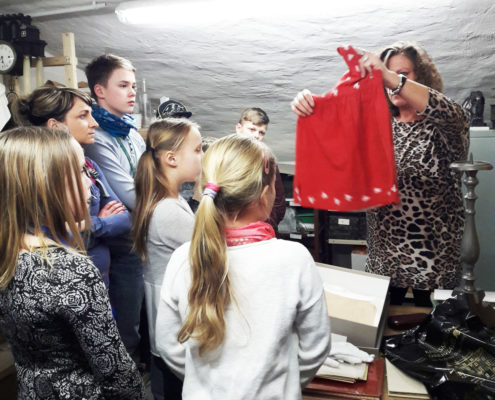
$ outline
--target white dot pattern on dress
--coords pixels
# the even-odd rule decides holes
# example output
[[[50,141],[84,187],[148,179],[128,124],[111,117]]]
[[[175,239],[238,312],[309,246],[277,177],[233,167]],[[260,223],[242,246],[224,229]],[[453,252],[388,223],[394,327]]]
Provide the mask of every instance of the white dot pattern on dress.
[[[373,187],[373,192],[376,193],[381,193],[382,191],[382,189],[380,188],[375,187],[374,189]]]
[[[350,201],[352,200],[352,196],[348,194],[345,194],[344,196],[345,200]]]
[[[356,82],[353,86],[354,89],[359,89],[360,87],[358,82]]]
[[[328,199],[328,195],[324,192],[323,193],[322,191],[321,196],[323,199]]]

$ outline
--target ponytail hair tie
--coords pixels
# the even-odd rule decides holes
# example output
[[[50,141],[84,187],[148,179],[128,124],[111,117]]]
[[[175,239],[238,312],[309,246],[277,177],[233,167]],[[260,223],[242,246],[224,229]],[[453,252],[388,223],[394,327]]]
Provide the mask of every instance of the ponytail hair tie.
[[[151,152],[152,154],[153,159],[155,156],[155,148],[151,147],[150,145],[146,145],[146,150],[147,152]]]
[[[209,182],[205,185],[205,188],[202,194],[202,196],[207,196],[213,198],[211,199],[215,199],[216,196],[220,188],[220,187],[213,183]]]

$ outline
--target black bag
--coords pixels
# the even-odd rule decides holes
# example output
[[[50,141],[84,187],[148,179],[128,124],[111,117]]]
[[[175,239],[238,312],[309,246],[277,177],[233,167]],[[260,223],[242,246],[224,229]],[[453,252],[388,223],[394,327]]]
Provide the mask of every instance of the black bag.
[[[436,307],[428,317],[417,327],[386,340],[384,347],[385,357],[402,371],[424,383],[433,399],[450,400],[495,400],[495,331],[484,326],[479,318],[471,313],[466,295],[460,294],[453,298],[449,299]]]

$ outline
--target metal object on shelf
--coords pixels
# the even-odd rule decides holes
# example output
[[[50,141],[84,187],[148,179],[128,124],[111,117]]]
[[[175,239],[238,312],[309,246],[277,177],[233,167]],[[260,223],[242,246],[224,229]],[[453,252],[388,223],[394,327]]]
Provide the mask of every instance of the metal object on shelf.
[[[463,293],[468,296],[471,309],[474,313],[480,317],[484,324],[490,327],[495,327],[495,309],[487,305],[483,305],[482,301],[485,295],[484,291],[476,288],[475,283],[475,264],[479,257],[480,249],[475,220],[475,202],[477,198],[475,191],[475,187],[479,182],[476,176],[478,171],[494,169],[491,163],[480,161],[473,161],[473,157],[471,153],[468,161],[460,162],[455,162],[450,165],[451,169],[459,170],[464,175],[462,180],[467,190],[465,197],[465,221],[464,230],[461,247],[462,278],[459,286],[453,291],[453,295]]]
[[[483,93],[480,91],[473,91],[464,101],[462,105],[470,114],[471,118],[471,126],[487,126],[483,119],[485,100]]]

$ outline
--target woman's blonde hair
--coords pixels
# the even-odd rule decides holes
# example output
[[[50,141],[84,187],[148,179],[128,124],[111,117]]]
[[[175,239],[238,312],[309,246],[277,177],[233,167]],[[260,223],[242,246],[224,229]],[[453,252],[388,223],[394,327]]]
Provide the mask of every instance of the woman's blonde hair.
[[[380,51],[380,57],[387,67],[391,57],[398,55],[403,55],[411,61],[416,78],[415,81],[440,92],[443,92],[443,82],[440,74],[436,66],[431,58],[426,51],[418,43],[409,41],[404,42],[398,41]],[[399,116],[399,110],[389,100],[389,106],[394,116]]]
[[[142,155],[139,161],[136,173],[135,179],[136,205],[133,211],[132,237],[134,238],[134,249],[144,260],[146,257],[146,244],[150,222],[154,210],[159,201],[169,196],[169,185],[164,174],[160,170],[159,156],[161,151],[177,151],[192,128],[200,129],[198,125],[185,118],[167,118],[153,123],[148,130],[146,140],[146,151]]]
[[[198,207],[190,250],[191,277],[192,281],[188,296],[189,312],[186,320],[178,335],[178,340],[182,343],[193,337],[198,341],[200,355],[206,351],[215,349],[223,342],[225,335],[225,308],[229,305],[233,298],[229,281],[226,253],[225,223],[227,218],[235,217],[239,212],[260,199],[264,187],[272,183],[275,172],[275,160],[269,149],[262,143],[251,138],[238,135],[230,135],[214,142],[203,157],[201,184],[203,190],[208,181],[220,187],[215,199],[208,196],[203,196]]]
[[[30,250],[24,240],[27,234],[34,235],[39,239],[42,251],[46,254],[47,247],[54,242],[59,245],[75,247],[84,253],[84,244],[79,232],[78,221],[90,221],[86,204],[85,191],[82,184],[79,160],[74,147],[74,140],[68,132],[49,129],[41,127],[21,127],[2,132],[0,138],[0,221],[0,289],[5,288],[13,277],[16,269],[18,255],[21,250]],[[70,204],[75,205],[76,212],[72,211]]]
[[[51,85],[47,85],[36,89],[32,93],[25,97],[16,100],[12,105],[12,112],[14,121],[17,126],[45,126],[49,119],[53,118],[60,122],[64,121],[67,113],[71,110],[77,98],[81,100],[91,107],[92,103],[91,97],[88,94],[72,88],[58,87]]]

